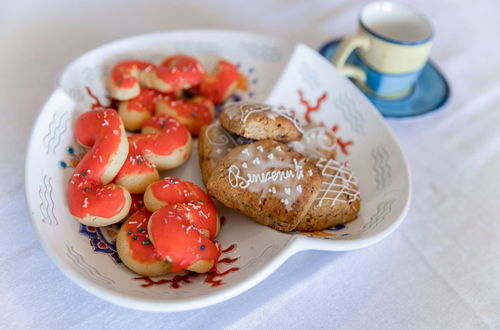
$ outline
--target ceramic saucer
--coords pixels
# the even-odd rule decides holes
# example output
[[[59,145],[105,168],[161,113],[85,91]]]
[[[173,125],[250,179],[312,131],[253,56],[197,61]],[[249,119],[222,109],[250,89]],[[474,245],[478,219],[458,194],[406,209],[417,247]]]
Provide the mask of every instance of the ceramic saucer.
[[[428,61],[423,69],[421,74],[414,88],[410,94],[403,98],[395,100],[384,99],[376,96],[364,90],[360,89],[365,95],[385,117],[407,117],[419,115],[439,109],[447,102],[450,94],[449,86],[444,76],[431,61]],[[337,39],[327,43],[320,48],[319,52],[329,60],[331,60],[341,39]],[[360,61],[355,51],[348,58],[347,63],[354,64]]]

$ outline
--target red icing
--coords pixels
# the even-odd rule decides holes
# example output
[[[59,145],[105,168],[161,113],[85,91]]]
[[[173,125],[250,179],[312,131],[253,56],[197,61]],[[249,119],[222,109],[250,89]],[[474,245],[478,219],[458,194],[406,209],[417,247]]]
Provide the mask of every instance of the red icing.
[[[195,58],[182,54],[168,57],[158,66],[148,62],[138,61],[126,61],[118,63],[112,70],[111,79],[118,88],[125,89],[134,89],[141,86],[146,88],[141,89],[140,94],[129,101],[126,111],[135,111],[153,113],[159,100],[162,104],[163,109],[158,111],[175,117],[188,127],[192,135],[199,135],[200,128],[213,122],[215,115],[214,104],[220,104],[236,88],[248,88],[245,77],[241,75],[235,65],[225,60],[220,60],[213,75],[207,75],[204,66]],[[184,95],[179,95],[181,90],[185,90]]]
[[[158,133],[146,133],[136,134],[130,137],[130,149],[145,155],[151,154],[162,155],[166,156],[172,154],[177,149],[185,145],[189,139],[189,132],[186,127],[179,123],[179,121],[172,117],[165,115],[157,115],[147,120],[143,125],[143,127],[153,127],[161,131]]]
[[[127,220],[123,225],[127,233],[127,241],[129,245],[130,256],[137,261],[144,263],[153,263],[161,260],[156,252],[154,247],[149,240],[147,236],[148,235],[147,228],[148,220],[151,215],[149,211],[143,209],[136,212],[131,216]]]
[[[115,84],[119,87],[123,89],[131,89],[139,83],[138,79],[140,71],[149,70],[155,70],[156,68],[154,64],[148,62],[142,61],[131,60],[127,61],[123,61],[114,66],[111,73],[111,78]]]
[[[200,94],[212,100],[215,105],[219,104],[236,88],[239,83],[244,84],[241,80],[241,76],[236,66],[232,63],[221,59],[218,64],[214,75],[205,75],[200,87]]]
[[[204,75],[207,73],[202,63],[193,57],[187,55],[179,54],[167,58],[160,64],[159,77],[171,84],[173,91],[181,90],[187,87],[196,86],[200,84]]]
[[[159,131],[159,133],[143,133],[135,134],[129,137],[129,154],[124,164],[117,175],[117,179],[126,176],[136,174],[144,174],[156,171],[155,166],[146,158],[151,154],[156,155],[167,156],[171,154],[177,149],[186,145],[189,139],[189,132],[186,127],[179,123],[175,118],[165,115],[156,115],[146,121],[142,127],[152,127]]]
[[[213,203],[210,197],[198,186],[190,182],[167,177],[150,185],[150,187],[156,199],[164,202],[166,204],[198,202]]]
[[[328,96],[327,92],[325,92],[316,100],[316,104],[313,106],[310,105],[309,101],[307,101],[304,97],[303,92],[302,90],[298,90],[298,92],[301,105],[302,104],[306,107],[306,111],[305,118],[309,125],[312,121],[310,117],[311,113],[314,112],[319,111],[322,103],[326,100]]]
[[[177,216],[189,221],[190,224],[196,228],[208,231],[210,239],[214,239],[217,231],[217,211],[214,203],[196,202],[190,203],[183,203],[169,204],[163,207],[155,213],[155,216],[160,217],[167,218],[171,216]]]
[[[139,152],[130,148],[129,153],[125,162],[118,173],[115,179],[119,179],[129,175],[135,175],[144,174],[154,172],[156,171],[156,167]],[[129,138],[129,145],[131,145],[134,141],[133,136]]]
[[[165,59],[159,67],[152,63],[143,61],[131,60],[121,62],[114,66],[111,73],[111,79],[116,86],[121,89],[128,89],[137,88],[139,83],[142,83],[145,87],[149,87],[165,93],[178,91],[191,86],[199,85],[205,72],[203,65],[195,58],[184,55],[176,55]],[[141,79],[141,75],[148,74],[147,78]]]
[[[202,96],[196,96],[190,99],[179,98],[172,94],[163,94],[150,89],[143,88],[138,96],[128,101],[126,111],[147,112],[152,117],[159,101],[163,107],[160,112],[174,117],[186,125],[192,134],[197,135],[202,126],[210,124],[213,120],[215,112],[213,103],[209,99]]]
[[[214,106],[211,100],[202,96],[197,96],[189,100],[185,100],[172,95],[162,94],[159,99],[163,102],[168,109],[170,114],[177,118],[189,128],[190,132],[194,135],[198,135],[202,126],[209,125],[213,120],[215,115]]]
[[[193,225],[188,220],[183,213],[163,213],[163,208],[154,213],[150,220],[151,222],[151,230],[150,234],[155,243],[156,251],[162,259],[172,263],[172,272],[177,272],[187,268],[197,262],[203,260],[217,260],[220,254],[218,247],[212,241],[206,237]],[[169,208],[169,205],[164,208]]]
[[[129,194],[124,189],[113,184],[106,185],[114,178],[110,174],[108,179],[104,180],[103,176],[107,169],[116,161],[115,156],[121,142],[123,131],[122,123],[116,111],[112,109],[91,110],[81,115],[76,122],[74,132],[76,140],[81,144],[91,148],[79,162],[72,176],[67,193],[69,208],[72,215],[82,219],[88,216],[96,216],[110,218],[120,213],[126,205],[126,199],[124,194]]]
[[[128,101],[128,110],[131,111],[143,112],[147,112],[151,114],[151,117],[154,113],[155,107],[157,97],[159,93],[153,90],[149,89],[141,88],[140,93],[138,96]]]
[[[165,205],[152,215],[150,222],[151,235],[154,241],[157,252],[163,259],[172,262],[173,272],[188,268],[199,260],[217,260],[220,254],[218,246],[209,239],[215,238],[217,227],[217,210],[211,198],[199,187],[192,183],[171,178],[165,178],[150,185],[151,192],[157,200],[162,201]],[[210,238],[205,237],[204,231],[208,231]]]

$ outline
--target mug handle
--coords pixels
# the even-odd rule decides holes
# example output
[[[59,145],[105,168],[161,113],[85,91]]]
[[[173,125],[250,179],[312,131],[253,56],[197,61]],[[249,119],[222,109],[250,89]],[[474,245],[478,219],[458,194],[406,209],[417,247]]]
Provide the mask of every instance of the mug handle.
[[[370,41],[367,37],[358,35],[354,35],[343,39],[338,47],[332,60],[333,65],[346,76],[352,78],[361,82],[366,82],[366,74],[363,70],[358,67],[353,65],[345,64],[350,54],[357,48],[361,48],[367,51],[370,46]]]

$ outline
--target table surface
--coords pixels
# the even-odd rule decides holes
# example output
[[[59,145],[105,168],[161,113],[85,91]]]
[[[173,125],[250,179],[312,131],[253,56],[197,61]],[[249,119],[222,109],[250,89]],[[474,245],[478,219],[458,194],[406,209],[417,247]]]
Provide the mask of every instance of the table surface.
[[[115,306],[84,291],[63,275],[43,250],[31,227],[23,195],[24,154],[32,125],[42,104],[54,87],[56,78],[70,61],[83,52],[115,39],[154,31],[195,28],[215,28],[247,30],[305,43],[316,48],[326,41],[355,31],[357,12],[365,1],[296,0],[292,1],[183,1],[12,1],[0,0],[0,112],[6,124],[0,143],[0,174],[2,185],[0,193],[0,218],[6,231],[0,238],[0,328],[174,328],[178,329],[207,328],[389,328],[500,328],[500,206],[498,199],[500,172],[500,45],[498,41],[500,2],[496,0],[458,1],[406,1],[430,17],[437,32],[431,56],[448,77],[452,90],[451,100],[442,110],[416,118],[388,121],[398,137],[409,159],[414,186],[412,203],[407,218],[399,229],[382,242],[365,249],[342,253],[310,251],[300,253],[289,260],[272,275],[254,288],[228,301],[200,310],[176,313],[146,313]]]

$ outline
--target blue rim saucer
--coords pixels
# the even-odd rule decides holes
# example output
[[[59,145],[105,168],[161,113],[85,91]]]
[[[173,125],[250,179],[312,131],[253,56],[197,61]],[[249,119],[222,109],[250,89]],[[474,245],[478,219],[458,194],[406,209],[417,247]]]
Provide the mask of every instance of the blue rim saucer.
[[[430,60],[424,67],[411,93],[403,98],[394,100],[380,98],[362,89],[360,89],[365,95],[385,117],[407,117],[416,116],[436,110],[442,107],[449,99],[450,89],[445,77]],[[340,38],[325,44],[320,48],[319,53],[329,60],[331,60],[341,39]],[[357,56],[355,51],[348,58],[347,63],[354,64],[357,60]]]

